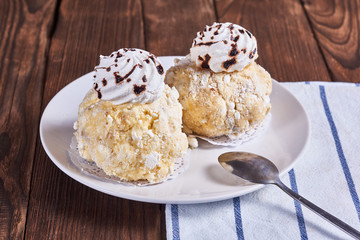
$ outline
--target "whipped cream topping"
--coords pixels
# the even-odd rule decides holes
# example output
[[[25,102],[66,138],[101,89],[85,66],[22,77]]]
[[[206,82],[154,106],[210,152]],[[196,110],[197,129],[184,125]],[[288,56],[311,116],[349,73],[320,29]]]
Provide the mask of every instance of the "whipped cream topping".
[[[197,37],[193,41],[190,51],[191,60],[196,63],[197,66],[201,68],[208,68],[214,72],[227,72],[240,71],[250,63],[254,61],[258,57],[257,50],[257,42],[255,36],[251,34],[248,30],[238,25],[227,22],[228,23],[215,23],[211,26],[206,26],[204,30],[197,33]]]
[[[165,86],[164,79],[165,75],[163,67],[157,57],[150,53],[144,50],[132,48],[123,48],[110,54],[110,56],[100,56],[100,61],[99,65],[95,67],[94,83],[93,87],[95,91],[97,91],[99,99],[111,101],[112,103],[117,105],[129,102],[133,103],[137,102],[142,104],[146,103],[150,103],[159,98],[162,94]]]

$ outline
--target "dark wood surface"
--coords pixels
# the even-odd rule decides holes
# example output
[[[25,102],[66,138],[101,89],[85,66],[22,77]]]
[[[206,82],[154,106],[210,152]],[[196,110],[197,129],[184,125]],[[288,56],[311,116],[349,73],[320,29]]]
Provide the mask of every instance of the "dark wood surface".
[[[43,110],[52,97],[67,84],[83,74],[91,71],[98,62],[98,56],[123,47],[133,47],[146,49],[157,55],[186,55],[197,32],[215,21],[237,23],[251,31],[258,38],[259,52],[258,62],[278,81],[331,81],[360,82],[359,18],[360,2],[355,0],[338,1],[322,0],[255,0],[251,1],[209,0],[189,1],[99,0],[1,0],[0,5],[0,110],[0,239],[165,239],[165,228],[164,205],[138,202],[114,197],[93,190],[73,180],[63,173],[53,164],[44,151],[38,136],[39,122]]]

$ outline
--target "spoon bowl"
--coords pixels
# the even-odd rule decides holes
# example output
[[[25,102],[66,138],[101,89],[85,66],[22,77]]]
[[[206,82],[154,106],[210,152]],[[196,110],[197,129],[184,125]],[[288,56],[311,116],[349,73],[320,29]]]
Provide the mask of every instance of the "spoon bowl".
[[[334,216],[327,212],[293,191],[284,184],[283,184],[279,178],[279,171],[275,165],[269,160],[264,157],[252,153],[240,152],[229,152],[223,154],[219,156],[218,160],[224,169],[241,178],[254,183],[263,184],[272,184],[277,186],[286,193],[293,198],[303,204],[311,210],[341,229],[343,231],[356,239],[360,239],[360,232],[353,228]]]
[[[279,172],[276,166],[270,161],[263,157],[251,153],[239,152],[229,152],[223,154],[219,156],[219,162],[222,166],[224,168],[230,172],[248,181],[255,183],[265,184],[274,183],[278,180],[279,176]]]

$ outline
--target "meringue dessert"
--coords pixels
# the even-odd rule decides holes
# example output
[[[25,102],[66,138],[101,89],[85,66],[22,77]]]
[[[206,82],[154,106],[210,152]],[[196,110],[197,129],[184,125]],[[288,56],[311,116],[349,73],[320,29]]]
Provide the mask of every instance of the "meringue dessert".
[[[109,176],[115,176],[124,181],[145,181],[149,183],[157,183],[165,180],[174,171],[174,161],[183,157],[187,150],[188,146],[187,136],[182,132],[182,107],[178,100],[179,95],[175,87],[171,88],[164,83],[164,70],[157,57],[146,51],[138,49],[128,49],[124,48],[114,52],[109,56],[100,56],[100,64],[95,67],[94,86],[88,92],[79,107],[78,118],[74,125],[77,148],[81,157],[91,162],[91,160]]]
[[[183,107],[183,121],[184,131],[190,135],[195,135],[217,143],[232,141],[239,141],[252,135],[258,127],[262,125],[269,114],[271,106],[269,96],[272,90],[272,83],[270,74],[255,62],[258,56],[256,38],[249,31],[238,25],[230,23],[215,23],[211,26],[206,26],[204,30],[198,33],[192,44],[189,55],[182,59],[176,61],[174,66],[167,71],[165,82],[170,86],[175,86],[180,94],[179,100]]]

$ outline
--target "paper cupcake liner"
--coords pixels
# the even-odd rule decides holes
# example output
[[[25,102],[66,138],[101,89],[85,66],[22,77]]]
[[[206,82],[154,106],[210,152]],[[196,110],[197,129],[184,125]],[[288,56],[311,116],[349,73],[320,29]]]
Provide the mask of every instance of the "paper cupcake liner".
[[[120,178],[116,176],[111,176],[106,174],[101,168],[97,166],[95,162],[89,161],[81,157],[78,151],[77,146],[77,141],[74,135],[71,140],[70,148],[68,150],[68,154],[71,161],[74,165],[84,173],[97,179],[105,182],[109,182],[119,184],[130,186],[146,186],[158,184],[175,178],[182,174],[189,166],[190,162],[190,150],[187,151],[181,158],[175,159],[174,165],[172,170],[170,174],[165,178],[158,182],[150,182],[146,180],[132,181],[125,180]]]
[[[260,136],[266,131],[270,125],[271,119],[272,117],[270,112],[265,118],[263,122],[258,126],[254,128],[239,134],[235,135],[225,135],[217,137],[210,138],[202,136],[196,135],[190,135],[201,139],[202,139],[210,143],[210,144],[222,146],[233,146],[242,144]]]

